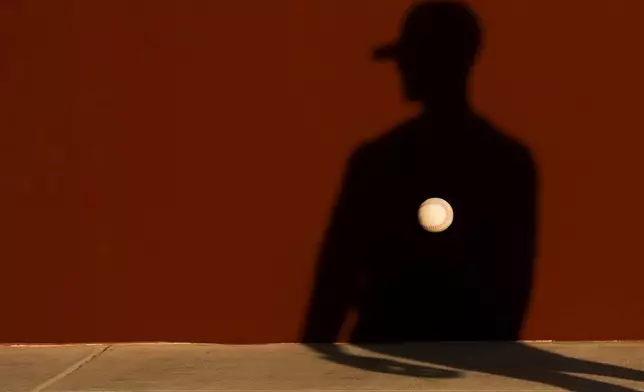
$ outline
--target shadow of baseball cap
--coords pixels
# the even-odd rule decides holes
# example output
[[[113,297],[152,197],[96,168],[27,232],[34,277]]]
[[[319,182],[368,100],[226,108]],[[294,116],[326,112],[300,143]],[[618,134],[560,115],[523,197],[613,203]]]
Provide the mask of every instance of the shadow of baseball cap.
[[[449,56],[454,61],[453,55],[469,57],[473,60],[477,53],[481,39],[481,30],[477,16],[466,3],[454,1],[429,1],[414,5],[407,14],[402,26],[399,38],[394,42],[377,47],[373,53],[374,59],[379,61],[388,60],[399,60],[403,57],[411,55],[418,58],[430,56],[436,59],[442,56]]]

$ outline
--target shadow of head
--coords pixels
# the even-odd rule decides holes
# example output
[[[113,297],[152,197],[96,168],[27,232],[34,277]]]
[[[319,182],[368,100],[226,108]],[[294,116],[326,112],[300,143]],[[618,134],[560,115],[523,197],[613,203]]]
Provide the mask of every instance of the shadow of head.
[[[404,21],[400,35],[396,42],[377,48],[374,52],[374,60],[394,60],[401,74],[406,98],[412,101],[430,103],[439,98],[444,99],[446,95],[464,90],[469,72],[476,60],[481,43],[481,28],[477,16],[466,4],[442,1],[422,3],[412,8]]]

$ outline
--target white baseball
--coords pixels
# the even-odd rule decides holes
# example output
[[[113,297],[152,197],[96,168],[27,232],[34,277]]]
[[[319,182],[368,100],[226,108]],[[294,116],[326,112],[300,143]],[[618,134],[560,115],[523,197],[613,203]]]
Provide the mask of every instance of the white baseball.
[[[424,229],[430,232],[441,232],[449,228],[453,221],[454,214],[451,205],[446,201],[440,198],[431,198],[422,203],[419,209],[418,214],[419,222]]]

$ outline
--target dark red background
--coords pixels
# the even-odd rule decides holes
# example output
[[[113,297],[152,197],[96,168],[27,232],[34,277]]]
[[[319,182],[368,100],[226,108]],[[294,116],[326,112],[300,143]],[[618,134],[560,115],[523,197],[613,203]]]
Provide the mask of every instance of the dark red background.
[[[307,303],[317,249],[337,191],[345,158],[356,144],[387,129],[415,110],[402,101],[394,67],[371,63],[368,53],[375,44],[393,39],[410,0],[216,0],[157,0],[29,1],[7,0],[0,2],[0,228],[0,342],[189,341],[236,343],[297,341]],[[480,0],[471,2],[483,19],[487,41],[472,89],[477,106],[496,123],[531,146],[538,161],[543,191],[538,269],[534,300],[524,339],[644,339],[644,250],[641,237],[644,214],[642,176],[644,57],[641,50],[643,2],[639,0]]]

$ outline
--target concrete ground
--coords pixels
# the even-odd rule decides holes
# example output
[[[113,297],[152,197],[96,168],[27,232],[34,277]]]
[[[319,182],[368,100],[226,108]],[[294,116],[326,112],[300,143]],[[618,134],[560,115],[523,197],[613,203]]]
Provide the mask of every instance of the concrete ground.
[[[644,343],[588,343],[485,344],[481,343],[451,343],[359,346],[339,345],[304,346],[292,344],[244,346],[196,344],[144,344],[55,346],[45,347],[23,346],[0,346],[0,392],[79,391],[123,392],[252,391],[485,391],[644,391]]]

